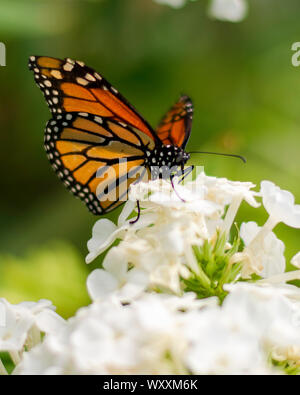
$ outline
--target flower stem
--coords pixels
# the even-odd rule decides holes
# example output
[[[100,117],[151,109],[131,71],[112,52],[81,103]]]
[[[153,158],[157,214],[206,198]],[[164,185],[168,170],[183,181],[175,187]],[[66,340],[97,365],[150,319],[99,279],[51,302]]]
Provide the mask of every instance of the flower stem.
[[[21,359],[19,352],[15,351],[11,351],[10,353],[9,351],[9,354],[14,364],[17,365],[20,363]]]
[[[260,248],[262,242],[267,235],[268,234],[269,234],[278,223],[277,219],[276,221],[271,215],[261,228],[257,234],[250,243],[248,247],[250,249]]]
[[[300,270],[296,270],[292,271],[284,273],[267,278],[267,279],[260,280],[256,283],[261,283],[259,284],[265,283],[272,284],[283,283],[294,280],[299,280],[300,278]]]
[[[8,373],[0,357],[0,375],[8,375]]]
[[[27,339],[26,344],[28,348],[28,350],[32,349],[35,346],[41,342],[41,334],[37,327],[35,326],[33,326],[30,331]]]
[[[231,271],[232,266],[233,264],[229,261],[227,264],[225,269],[223,273],[222,274],[221,278],[220,278],[218,286],[219,290],[223,290],[223,285],[226,283]]]
[[[237,196],[232,200],[231,204],[230,204],[225,216],[222,228],[222,232],[223,231],[228,234],[230,230],[236,216],[238,210],[242,202],[243,198],[241,196]]]
[[[210,279],[209,279],[200,265],[199,266],[199,274],[198,272],[197,276],[205,289],[211,290],[211,283]]]

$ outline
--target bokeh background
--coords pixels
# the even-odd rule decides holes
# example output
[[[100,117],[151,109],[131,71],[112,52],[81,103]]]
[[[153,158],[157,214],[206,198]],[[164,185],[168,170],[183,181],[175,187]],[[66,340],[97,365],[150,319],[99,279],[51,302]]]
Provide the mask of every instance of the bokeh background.
[[[192,163],[204,165],[207,174],[260,184],[261,180],[268,179],[293,192],[300,202],[300,69],[291,66],[292,43],[300,40],[299,18],[300,8],[299,0],[249,0],[249,14],[242,23],[230,23],[210,19],[207,15],[208,0],[190,2],[180,10],[157,4],[151,0],[12,0],[0,0],[0,39],[7,47],[7,67],[0,67],[1,188],[0,203],[0,295],[13,302],[50,298],[58,307],[58,312],[66,317],[72,315],[77,308],[90,302],[84,286],[86,277],[90,270],[101,265],[101,259],[89,266],[84,263],[87,242],[96,218],[64,188],[50,167],[43,148],[43,129],[50,115],[41,93],[33,82],[33,77],[26,67],[29,55],[43,55],[74,58],[83,61],[101,73],[123,93],[154,126],[181,92],[192,96],[195,108],[193,131],[187,148],[191,150],[212,150],[245,155],[248,160],[246,165],[234,159],[209,156],[193,156]],[[286,244],[287,262],[299,249],[299,231],[279,225],[275,231]],[[243,204],[238,219],[255,220],[261,225],[267,217],[263,209],[254,209]],[[114,212],[109,218],[115,219],[118,213]]]

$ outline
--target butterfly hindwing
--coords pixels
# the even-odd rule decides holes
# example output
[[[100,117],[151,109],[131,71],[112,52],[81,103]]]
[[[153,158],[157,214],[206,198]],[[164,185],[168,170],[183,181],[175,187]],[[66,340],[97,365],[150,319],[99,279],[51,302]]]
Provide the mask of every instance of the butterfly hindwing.
[[[86,113],[62,113],[54,116],[47,124],[45,132],[45,148],[51,164],[58,176],[72,193],[84,201],[90,211],[95,214],[102,215],[112,210],[127,200],[128,189],[131,183],[139,180],[147,174],[144,165],[144,151],[147,140],[143,141],[132,127],[122,124],[112,119],[105,119]]]
[[[156,130],[157,135],[164,145],[174,145],[180,147],[184,149],[190,135],[191,131],[193,111],[193,105],[191,99],[187,96],[181,96],[178,102],[173,105],[163,118],[160,123]]]

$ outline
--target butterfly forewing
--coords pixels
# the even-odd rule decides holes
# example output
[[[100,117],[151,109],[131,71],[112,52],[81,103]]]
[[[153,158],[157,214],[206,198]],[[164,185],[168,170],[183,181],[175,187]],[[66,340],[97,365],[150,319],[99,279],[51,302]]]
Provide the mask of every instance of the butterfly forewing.
[[[67,112],[87,112],[101,117],[110,118],[124,122],[136,128],[147,135],[155,141],[157,136],[151,127],[134,108],[105,78],[82,62],[78,61],[74,61],[68,58],[63,60],[47,57],[31,56],[29,62],[29,67],[34,73],[35,81],[42,91],[50,109],[53,114]]]
[[[181,96],[178,102],[173,105],[163,118],[160,123],[156,130],[158,136],[161,141],[166,145],[174,145],[178,147],[184,148],[187,142],[191,132],[192,121],[193,111],[193,105],[191,99],[187,96]]]

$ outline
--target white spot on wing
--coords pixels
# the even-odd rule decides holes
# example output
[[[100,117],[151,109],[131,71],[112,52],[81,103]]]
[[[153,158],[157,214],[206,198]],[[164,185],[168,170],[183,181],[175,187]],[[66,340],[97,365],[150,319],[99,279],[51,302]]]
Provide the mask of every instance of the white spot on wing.
[[[84,86],[88,85],[89,82],[85,79],[80,77],[77,77],[76,79],[77,83]]]
[[[68,72],[72,71],[74,67],[74,64],[73,64],[69,62],[65,64],[64,63],[63,69]]]
[[[90,81],[94,81],[92,82],[96,81],[96,78],[90,74],[88,72],[85,76],[86,79]]]

